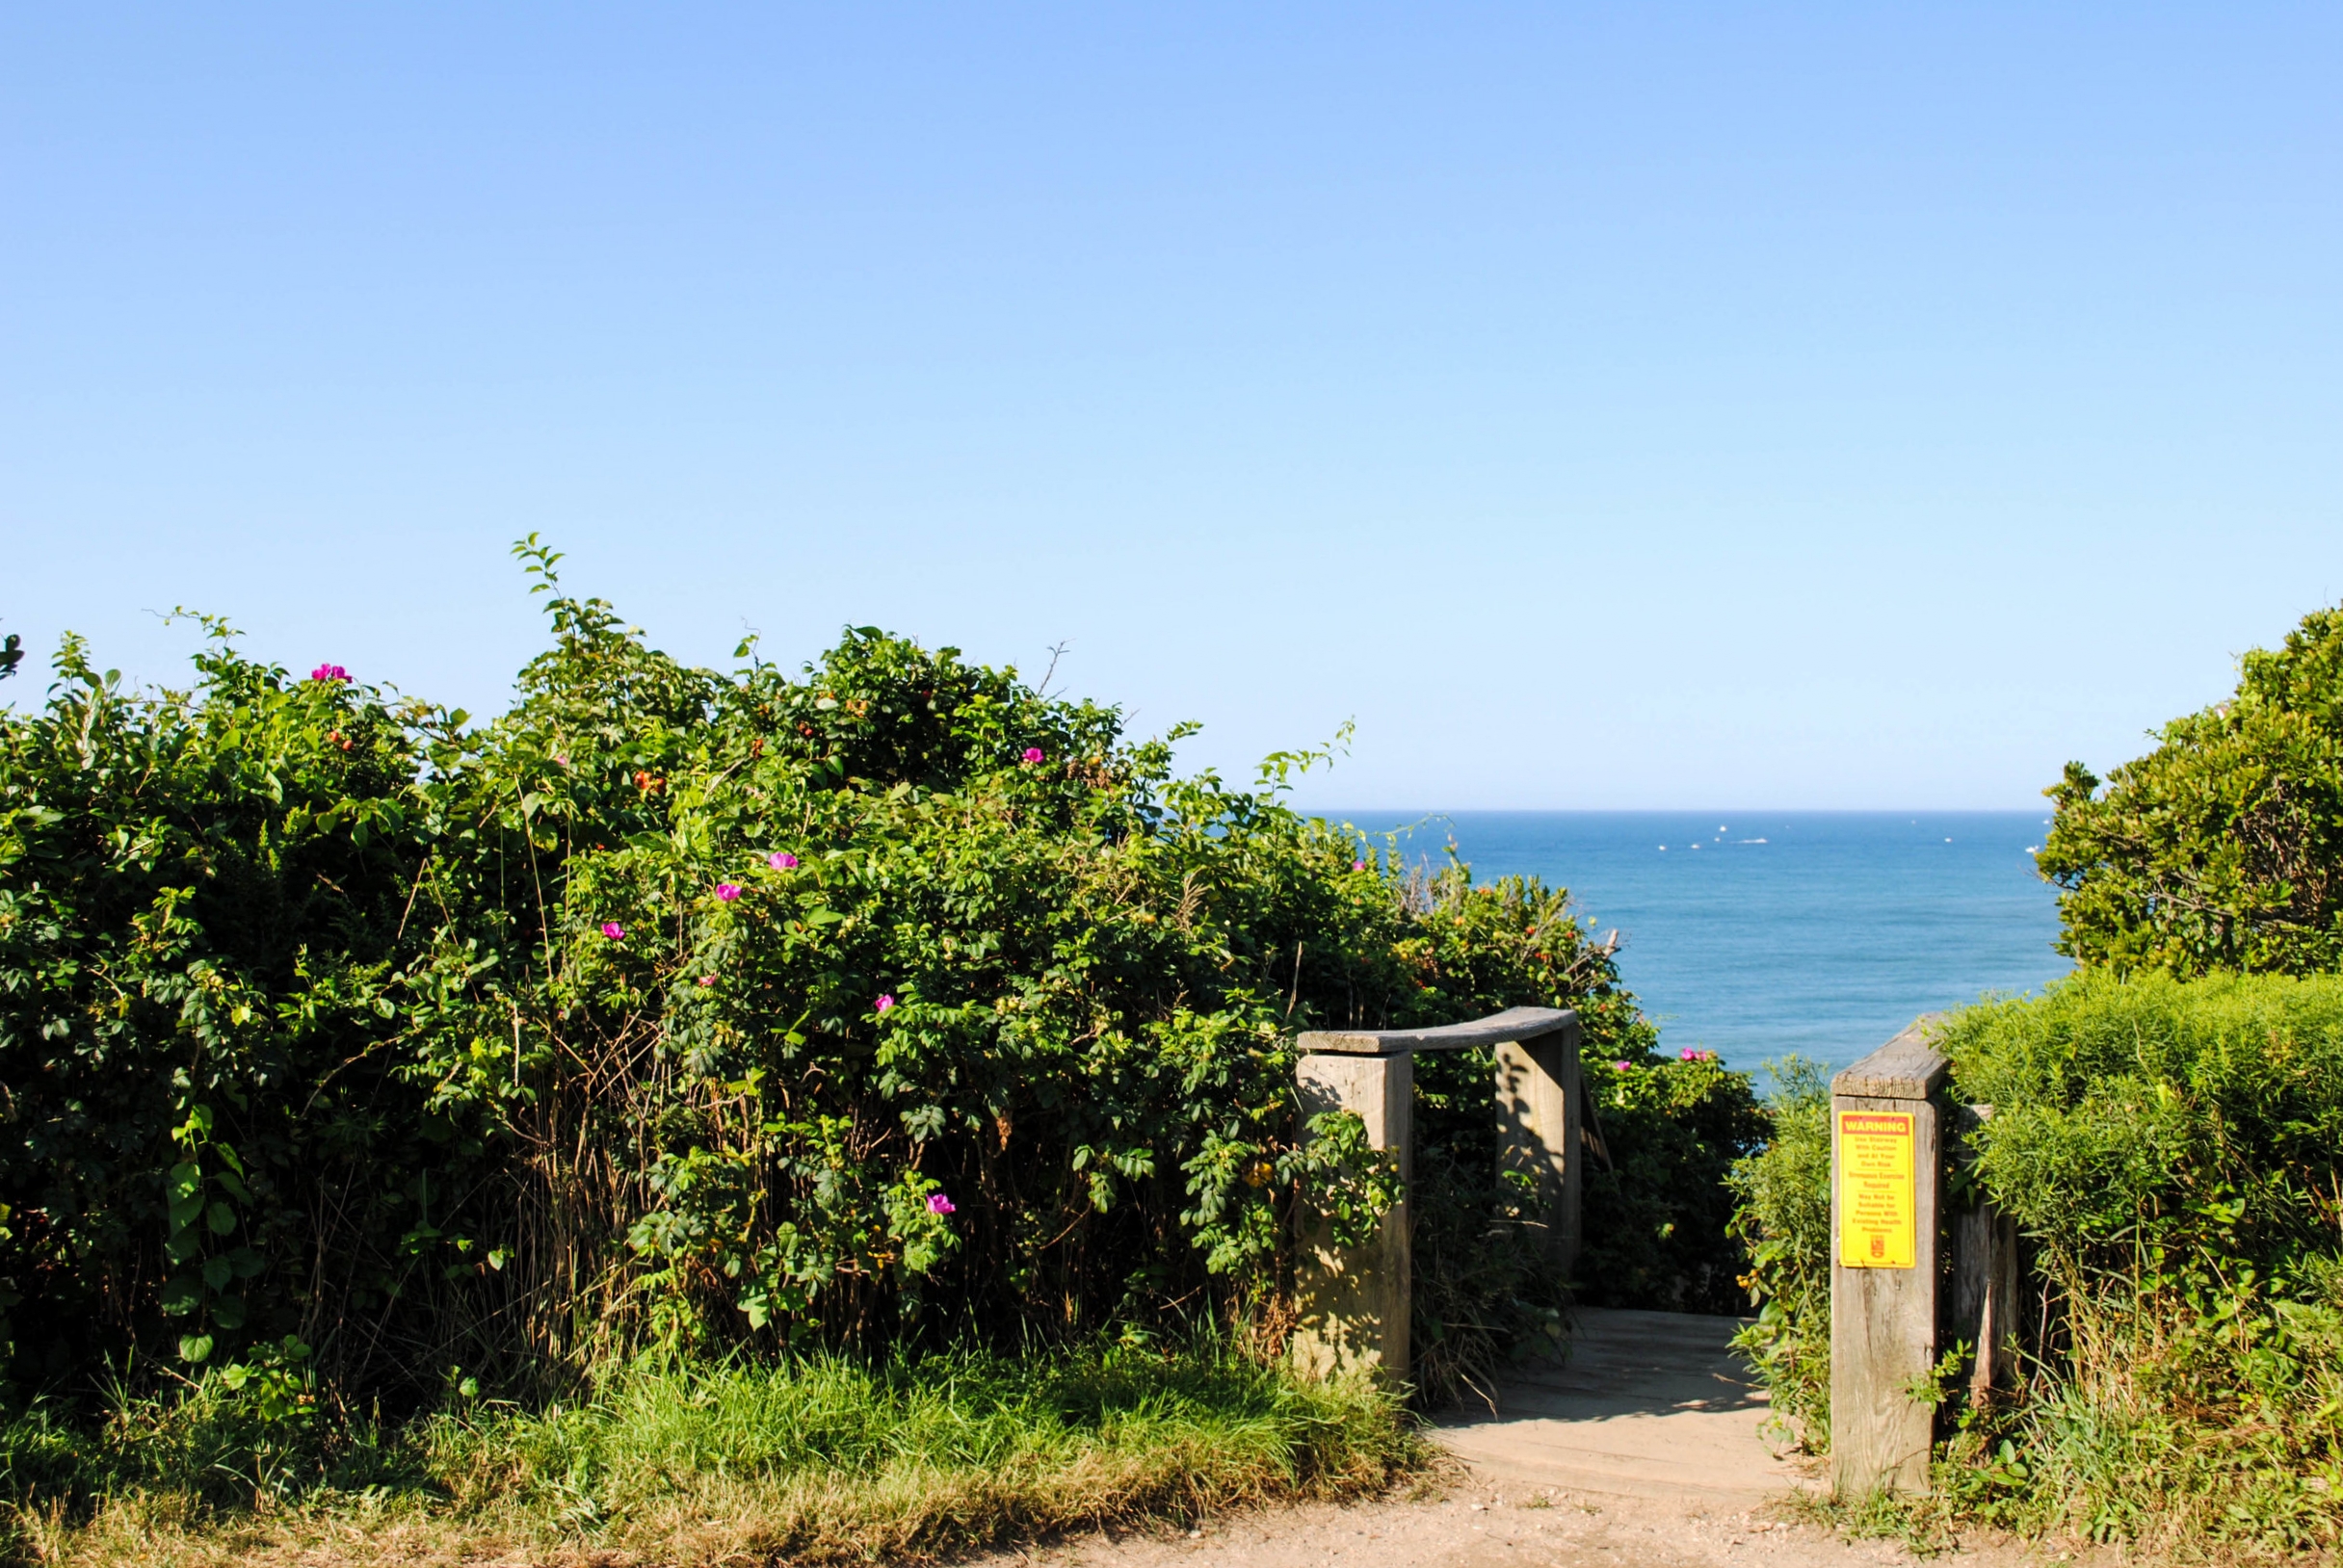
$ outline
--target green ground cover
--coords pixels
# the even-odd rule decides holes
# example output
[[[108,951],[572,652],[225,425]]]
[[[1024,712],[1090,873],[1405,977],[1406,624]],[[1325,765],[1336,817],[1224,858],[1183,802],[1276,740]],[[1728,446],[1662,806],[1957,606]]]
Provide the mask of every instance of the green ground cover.
[[[1164,1352],[1143,1347],[1063,1347],[1037,1358],[952,1353],[881,1364],[822,1355],[772,1364],[624,1369],[574,1398],[529,1408],[464,1399],[392,1431],[332,1424],[297,1402],[265,1416],[212,1382],[180,1398],[124,1401],[95,1431],[24,1412],[3,1435],[16,1501],[0,1526],[14,1556],[50,1563],[369,1562],[394,1557],[450,1560],[500,1553],[671,1562],[926,1560],[997,1541],[1078,1528],[1182,1522],[1239,1503],[1376,1493],[1421,1463],[1422,1450],[1393,1397],[1357,1384],[1306,1384],[1224,1346]]]

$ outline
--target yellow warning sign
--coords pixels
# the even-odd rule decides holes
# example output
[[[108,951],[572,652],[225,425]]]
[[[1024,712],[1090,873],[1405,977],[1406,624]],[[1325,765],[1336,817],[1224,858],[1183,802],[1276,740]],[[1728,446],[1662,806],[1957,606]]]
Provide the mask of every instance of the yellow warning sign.
[[[1916,1267],[1914,1117],[1910,1112],[1840,1111],[1837,1127],[1839,1263],[1846,1267],[1911,1268]]]

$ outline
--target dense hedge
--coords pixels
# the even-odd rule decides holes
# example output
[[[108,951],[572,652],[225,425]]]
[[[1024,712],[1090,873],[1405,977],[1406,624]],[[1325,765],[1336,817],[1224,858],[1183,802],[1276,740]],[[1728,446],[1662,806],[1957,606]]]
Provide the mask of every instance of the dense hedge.
[[[1962,1097],[1997,1108],[1972,1140],[1982,1190],[2017,1220],[2033,1250],[2035,1351],[2043,1370],[2025,1407],[1974,1413],[1953,1458],[1988,1461],[1957,1470],[1966,1499],[1988,1516],[2040,1516],[2097,1536],[2221,1535],[2289,1548],[2343,1542],[2343,1234],[2336,1150],[2343,1145],[2343,978],[2216,976],[2189,982],[2090,973],[2037,1002],[1977,1006],[1952,1020],[1943,1037]]]
[[[1525,1002],[1581,1006],[1593,1058],[1629,1058],[1662,1099],[1747,1101],[1740,1080],[1660,1059],[1609,961],[1550,889],[1416,870],[1279,802],[1308,753],[1274,756],[1250,789],[1172,771],[1170,741],[1129,742],[1116,709],[1045,698],[1014,677],[863,628],[794,677],[743,652],[732,673],[689,668],[647,647],[603,602],[562,593],[550,551],[521,550],[548,598],[554,643],[522,672],[513,708],[485,726],[321,666],[305,679],[246,659],[217,621],[191,691],[134,693],[68,640],[46,704],[0,722],[0,1257],[12,1379],[59,1387],[179,1361],[279,1376],[297,1359],[347,1396],[426,1397],[442,1377],[538,1387],[634,1348],[1024,1339],[1206,1318],[1276,1326],[1298,1203],[1371,1221],[1390,1187],[1347,1118],[1297,1126],[1289,1041],[1300,1028],[1445,1022]],[[1511,1343],[1549,1320],[1558,1284],[1520,1264],[1514,1193],[1472,1146],[1492,1119],[1483,1087],[1430,1097],[1426,1137],[1461,1152],[1430,1225],[1456,1260],[1430,1307],[1432,1336]],[[1650,1294],[1704,1290],[1720,1265],[1656,1234],[1640,1241]],[[1703,1198],[1643,1200],[1659,1224]],[[1693,1166],[1661,1153],[1646,1181]]]

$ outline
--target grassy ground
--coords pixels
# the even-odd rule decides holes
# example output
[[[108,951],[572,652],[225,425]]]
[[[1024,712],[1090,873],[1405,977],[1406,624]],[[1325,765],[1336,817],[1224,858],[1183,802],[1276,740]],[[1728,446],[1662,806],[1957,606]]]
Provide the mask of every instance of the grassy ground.
[[[587,1402],[532,1412],[485,1404],[434,1416],[388,1437],[349,1433],[315,1452],[215,1389],[164,1407],[119,1408],[101,1433],[73,1432],[34,1413],[0,1433],[8,1489],[5,1548],[16,1560],[76,1565],[518,1561],[559,1563],[921,1562],[1002,1540],[1104,1524],[1180,1520],[1250,1501],[1369,1494],[1426,1460],[1396,1400],[1361,1386],[1313,1386],[1223,1351],[1170,1354],[1109,1352],[1030,1361],[959,1355],[875,1368],[841,1360],[622,1373]]]

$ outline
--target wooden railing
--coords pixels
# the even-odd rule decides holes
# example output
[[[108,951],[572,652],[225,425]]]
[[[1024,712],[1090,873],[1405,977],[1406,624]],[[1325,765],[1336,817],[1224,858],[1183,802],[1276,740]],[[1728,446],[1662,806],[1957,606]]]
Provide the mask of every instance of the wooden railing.
[[[1476,1021],[1418,1031],[1313,1032],[1299,1036],[1297,1073],[1304,1118],[1334,1110],[1358,1113],[1372,1144],[1396,1156],[1404,1185],[1411,1176],[1413,1055],[1422,1052],[1494,1046],[1502,1159],[1534,1178],[1537,1189],[1533,1225],[1545,1250],[1566,1269],[1578,1250],[1583,1166],[1578,1019],[1571,1009],[1519,1007]],[[1361,1369],[1403,1379],[1409,1367],[1410,1261],[1408,1219],[1404,1196],[1368,1245],[1344,1251],[1329,1244],[1321,1234],[1305,1239],[1297,1280],[1296,1360],[1304,1371],[1321,1376]]]
[[[1831,1081],[1831,1483],[1841,1496],[1926,1488],[1935,1406],[1927,1394],[1941,1345],[1964,1343],[1973,1348],[1963,1375],[1973,1402],[1992,1399],[2014,1372],[2015,1227],[1981,1202],[1947,1213],[1947,1158],[1992,1107],[1954,1105],[1944,1093],[1950,1063],[1929,1045],[1931,1021],[1923,1019]],[[1584,1167],[1578,1019],[1572,1010],[1521,1007],[1468,1023],[1417,1031],[1303,1032],[1298,1039],[1297,1076],[1304,1117],[1334,1110],[1358,1113],[1373,1146],[1395,1157],[1405,1185],[1409,1169],[1414,1053],[1494,1046],[1502,1159],[1535,1179],[1534,1227],[1548,1254],[1566,1269],[1578,1255]],[[1404,1378],[1409,1364],[1410,1248],[1405,1198],[1363,1247],[1336,1249],[1320,1234],[1305,1240],[1297,1279],[1296,1362],[1320,1376],[1358,1370]]]

